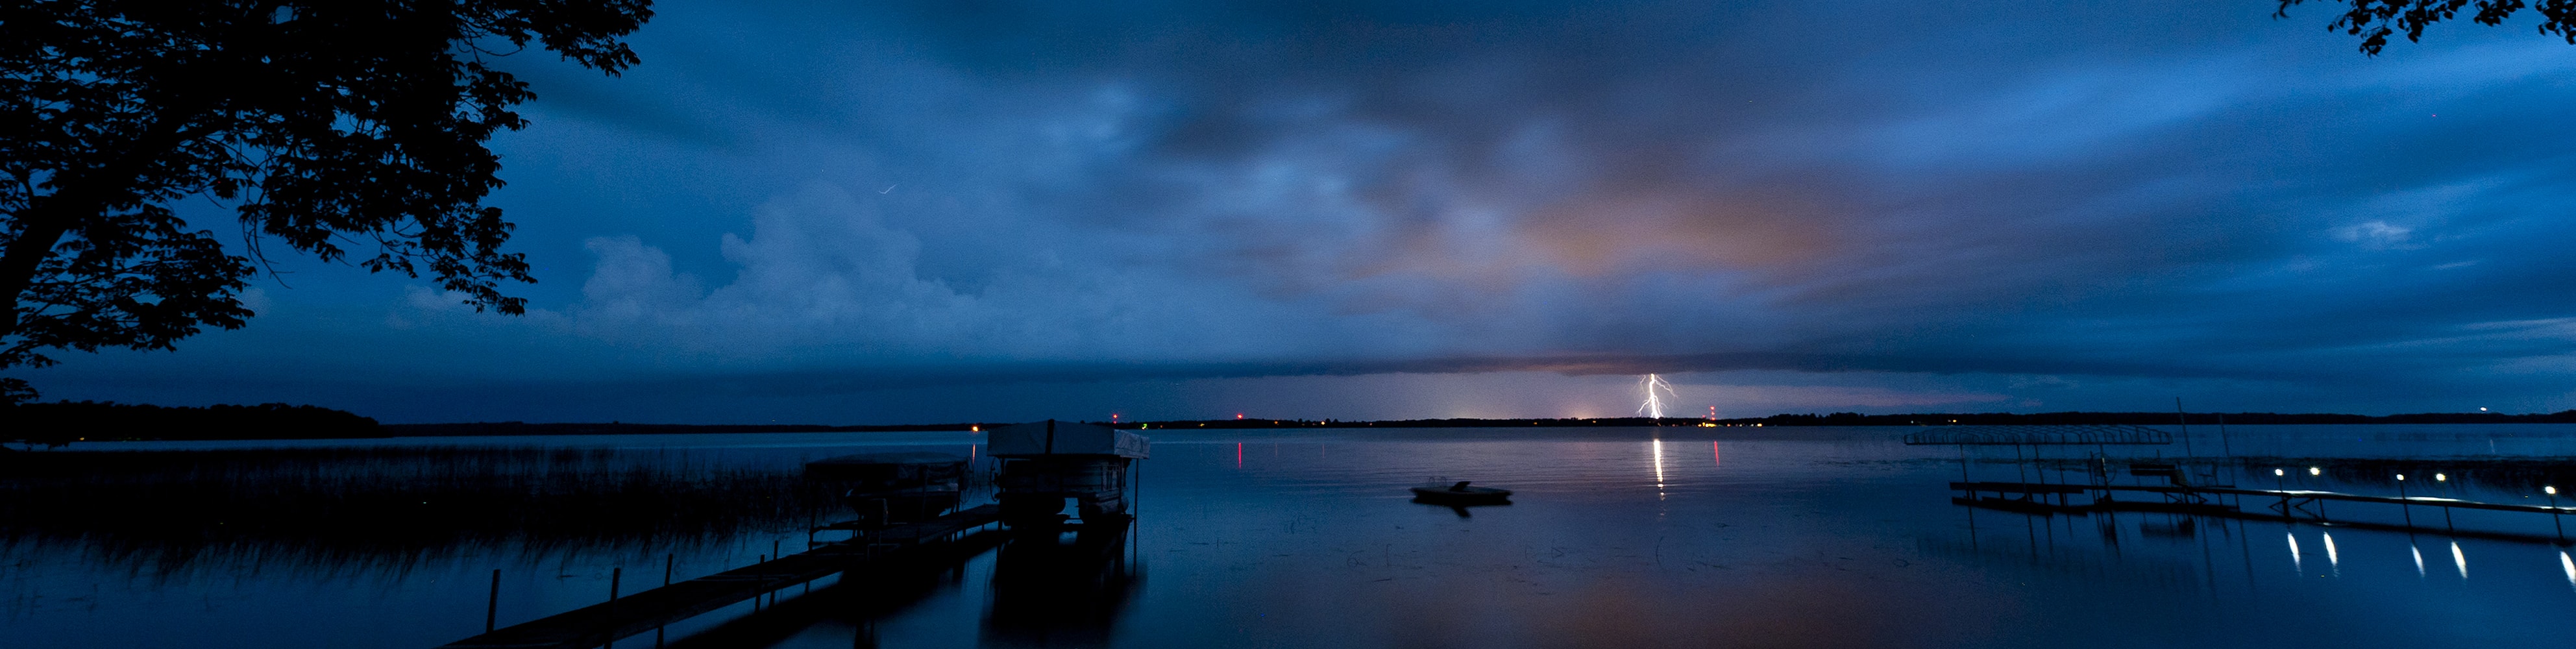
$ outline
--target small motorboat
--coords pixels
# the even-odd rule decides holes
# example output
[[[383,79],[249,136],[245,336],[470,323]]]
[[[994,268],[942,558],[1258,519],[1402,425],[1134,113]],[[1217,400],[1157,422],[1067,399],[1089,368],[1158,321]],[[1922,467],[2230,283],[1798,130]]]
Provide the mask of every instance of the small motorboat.
[[[1494,504],[1507,503],[1512,491],[1500,488],[1471,486],[1469,481],[1458,481],[1453,484],[1443,486],[1439,485],[1419,486],[1410,488],[1417,502],[1451,505]]]

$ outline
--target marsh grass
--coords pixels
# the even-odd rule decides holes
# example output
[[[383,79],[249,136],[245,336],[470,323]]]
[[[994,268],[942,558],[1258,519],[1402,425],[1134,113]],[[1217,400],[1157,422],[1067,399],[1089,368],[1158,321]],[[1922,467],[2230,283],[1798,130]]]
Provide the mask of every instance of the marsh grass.
[[[0,543],[16,546],[79,546],[95,560],[163,574],[210,562],[333,569],[357,566],[403,567],[444,556],[495,552],[524,556],[702,546],[746,535],[801,529],[814,508],[833,504],[794,471],[717,466],[676,452],[512,447],[430,447],[425,446],[156,451],[0,453]]]

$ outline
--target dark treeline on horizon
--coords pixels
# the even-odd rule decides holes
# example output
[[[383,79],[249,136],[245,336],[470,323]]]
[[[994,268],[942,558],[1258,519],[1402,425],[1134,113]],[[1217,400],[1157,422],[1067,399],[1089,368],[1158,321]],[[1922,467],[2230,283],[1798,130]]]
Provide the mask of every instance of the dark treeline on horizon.
[[[386,433],[376,420],[349,412],[309,405],[274,403],[254,405],[215,405],[204,407],[176,407],[91,401],[28,403],[0,409],[1,441],[58,446],[76,441],[137,440],[296,439],[384,437]]]
[[[275,403],[247,406],[169,407],[137,404],[66,402],[23,404],[0,411],[0,441],[59,446],[72,441],[293,439],[407,437],[808,432],[885,432],[960,431],[1012,422],[877,425],[566,423],[489,422],[417,424],[382,424],[354,413],[315,406]],[[1358,421],[1327,419],[1233,419],[1118,422],[1117,427],[1134,429],[1411,428],[1631,426],[1768,426],[2085,425],[2089,424],[2172,425],[2179,420],[2173,412],[1930,413],[1868,415],[1844,412],[1827,414],[1778,414],[1765,417],[1716,419],[1623,417],[1490,419],[1462,418]],[[2181,419],[2192,425],[2576,423],[2576,410],[2542,414],[2466,413],[2426,413],[2377,416],[2327,413],[2190,413]]]
[[[2185,420],[2189,425],[2375,424],[2556,423],[2576,423],[2576,410],[2542,414],[2467,413],[2394,414],[2381,416],[2326,413],[2189,413],[2180,419],[2175,412],[1942,413],[1921,413],[1870,415],[1848,412],[1825,414],[1780,414],[1756,418],[1654,418],[1640,417],[1492,419],[1461,418],[1363,421],[1284,419],[1240,419],[1153,421],[1120,425],[1125,428],[1228,429],[1302,427],[1351,428],[1407,428],[1557,426],[1692,426],[1704,423],[1726,426],[1923,426],[1946,425],[2093,425],[2097,424],[2172,425]]]
[[[877,425],[759,424],[653,424],[614,422],[602,423],[530,423],[512,421],[506,422],[411,424],[392,424],[384,426],[389,436],[515,436],[538,435],[651,434],[721,433],[966,431],[977,424],[962,423]]]
[[[2096,412],[2012,413],[1948,413],[1869,415],[1848,412],[1827,414],[1783,414],[1760,418],[1714,420],[1721,424],[1759,423],[1775,426],[2028,425],[2126,424],[2131,425],[2169,425],[2181,421],[2193,425],[2237,424],[2250,425],[2313,424],[2454,424],[2477,423],[2576,423],[2576,409],[2553,413],[2513,414],[2487,412],[2394,414],[2381,416],[2327,413],[2279,413],[2257,412],[2221,413],[2188,413],[2179,420],[2176,412]]]

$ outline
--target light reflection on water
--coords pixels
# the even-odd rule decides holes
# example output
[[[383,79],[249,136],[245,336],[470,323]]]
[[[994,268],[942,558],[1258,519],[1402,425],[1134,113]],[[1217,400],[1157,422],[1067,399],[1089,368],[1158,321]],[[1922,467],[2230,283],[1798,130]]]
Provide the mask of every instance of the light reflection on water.
[[[1073,544],[987,553],[946,578],[904,586],[906,601],[793,620],[757,636],[778,647],[847,647],[867,638],[889,647],[1156,646],[2062,646],[2071,644],[2253,646],[2412,646],[2484,640],[2559,645],[2576,634],[2576,559],[2548,544],[2152,513],[2037,516],[1954,506],[1944,485],[1961,474],[1956,448],[1899,446],[1900,429],[1626,429],[1156,432],[1155,458],[1142,464],[1138,523],[1120,561],[1070,561],[1064,555],[1102,552]],[[118,586],[129,576],[60,555],[12,553],[0,579],[14,594],[0,646],[223,646],[206,638],[240,638],[236,646],[431,646],[478,632],[490,557],[434,557],[400,576],[195,575],[160,587]],[[2457,461],[2498,451],[2519,459],[2576,457],[2576,428],[2509,426],[2237,427],[2228,441],[2236,454],[2282,461],[2235,467],[2239,484],[2379,492],[2378,461]],[[800,459],[847,452],[848,439],[955,446],[959,436],[783,435],[524,439],[520,442],[684,449],[736,466],[792,466]],[[510,569],[503,623],[596,602],[611,564],[658,568],[662,553],[639,550],[619,561],[554,556]],[[1459,512],[1410,502],[1404,488],[1437,474],[1516,490],[1515,504]],[[2444,496],[2504,501],[2535,470],[2526,462],[2472,470],[2428,466],[2405,471],[2447,471]],[[751,537],[686,558],[702,571],[767,550],[771,538]],[[2548,535],[2551,521],[2461,513],[2459,525]],[[2033,468],[2061,480],[2069,465],[2010,467],[1980,460],[1965,468],[1986,480]],[[2456,570],[2426,573],[2421,545],[2447,545]],[[2338,504],[2337,517],[2401,516]],[[2078,454],[2051,449],[2044,457],[2071,464]],[[2479,554],[2481,571],[2470,580],[2467,555]]]

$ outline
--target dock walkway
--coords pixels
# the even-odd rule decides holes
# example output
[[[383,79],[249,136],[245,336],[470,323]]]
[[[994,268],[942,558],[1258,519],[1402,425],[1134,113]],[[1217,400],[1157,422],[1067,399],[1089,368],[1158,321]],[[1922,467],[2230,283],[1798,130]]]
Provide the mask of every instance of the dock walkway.
[[[2559,506],[2492,503],[2426,496],[2399,497],[2363,495],[2329,491],[2152,485],[2111,485],[2005,482],[1968,482],[1952,481],[1951,489],[1974,494],[1990,492],[2001,494],[2014,493],[2035,495],[2080,494],[2091,492],[2142,492],[2172,495],[2227,495],[2282,499],[2293,502],[2327,500],[2553,514],[2576,514],[2576,506]]]
[[[999,521],[999,507],[984,505],[948,514],[927,522],[891,527],[853,541],[824,545],[805,552],[615,598],[606,602],[502,628],[441,646],[440,649],[572,649],[596,647],[775,591],[838,573],[865,568],[877,563],[910,560],[935,549],[953,534]]]
[[[2567,545],[2568,539],[2561,516],[2576,513],[2576,507],[2482,502],[2430,496],[2377,496],[2313,490],[2251,489],[2228,486],[2139,485],[1953,481],[1949,487],[1966,495],[1952,499],[1956,504],[2036,515],[2126,511],[2165,512],[2230,518],[2306,522],[2355,528],[2405,532],[2426,531],[2458,536]],[[2352,520],[2329,520],[2324,512],[2323,501],[2336,501],[2444,508],[2443,523],[2439,529],[2417,525],[2410,515],[2403,524]],[[2462,530],[2451,525],[2448,508],[2545,514],[2551,516],[2553,534],[2543,535],[2522,532]],[[2239,506],[2249,496],[2267,502],[2268,513],[2242,511]],[[2116,499],[2114,492],[2162,494],[2163,499],[2137,501]],[[2073,496],[2089,496],[2089,502],[2074,502]],[[2232,504],[2226,496],[2236,497]]]

